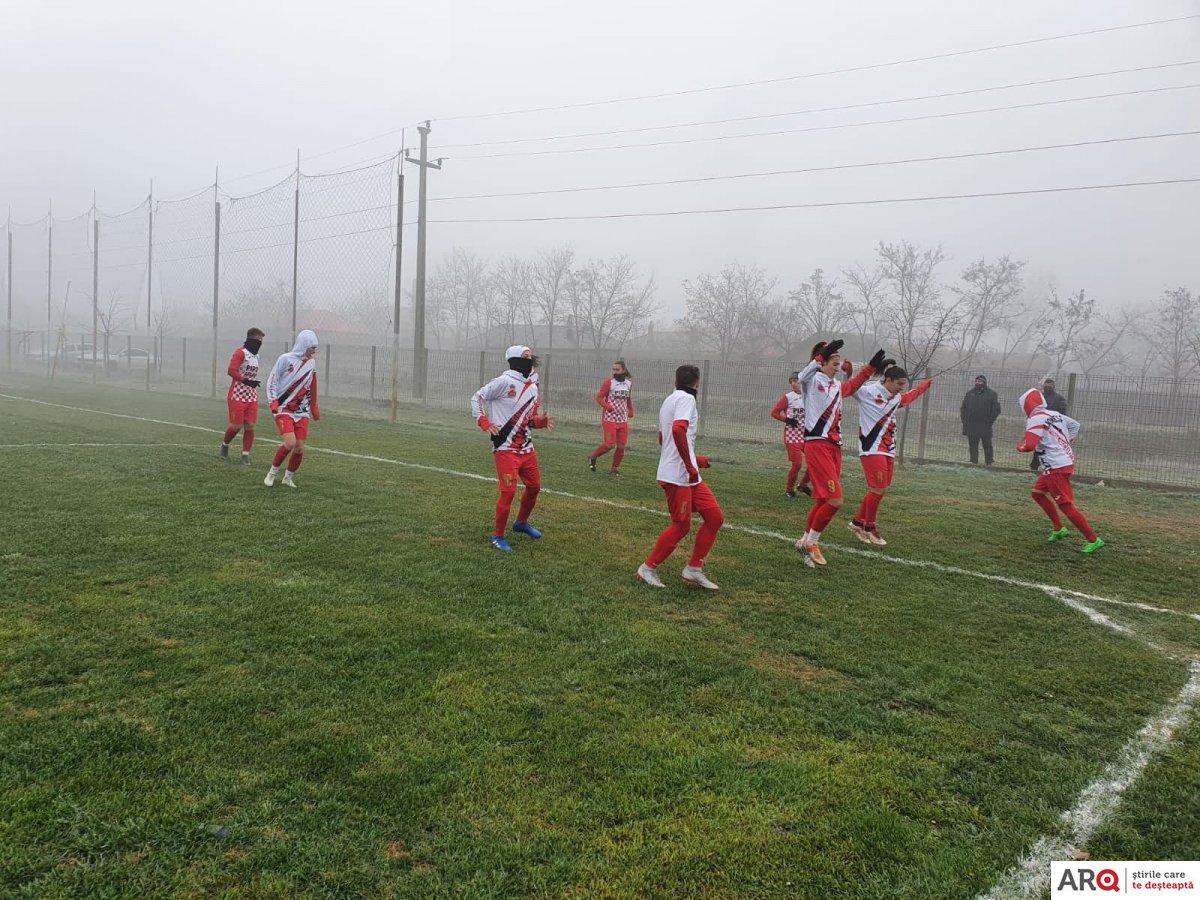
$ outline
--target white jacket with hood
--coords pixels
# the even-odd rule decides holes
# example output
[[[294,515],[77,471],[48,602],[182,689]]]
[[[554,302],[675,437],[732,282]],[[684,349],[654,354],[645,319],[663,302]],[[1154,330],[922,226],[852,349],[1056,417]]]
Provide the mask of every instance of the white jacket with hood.
[[[303,330],[298,335],[292,351],[281,355],[274,364],[267,385],[268,399],[276,415],[288,415],[294,419],[311,418],[315,420],[319,419],[319,409],[317,403],[317,380],[315,359],[306,358],[307,353],[318,346],[318,337],[312,330]]]

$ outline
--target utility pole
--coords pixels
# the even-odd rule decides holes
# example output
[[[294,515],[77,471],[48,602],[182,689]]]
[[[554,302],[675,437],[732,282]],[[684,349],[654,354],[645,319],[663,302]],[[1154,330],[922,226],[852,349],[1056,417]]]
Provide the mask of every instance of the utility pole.
[[[7,259],[7,285],[6,289],[7,307],[7,367],[12,370],[12,347],[11,343],[12,323],[12,255],[13,242],[11,226],[11,210],[9,210],[6,227]]]
[[[46,341],[48,346],[50,339],[50,333],[52,329],[52,283],[53,261],[53,228],[52,205],[51,201],[47,221],[48,227],[47,244],[48,248],[47,267],[47,336]],[[52,368],[51,356],[47,355],[47,370],[50,375]]]
[[[431,130],[429,120],[418,127],[420,138],[420,157],[415,159],[406,154],[405,159],[419,167],[418,226],[414,320],[414,396],[424,401],[426,394],[427,359],[425,353],[425,301],[426,279],[426,239],[427,169],[441,170],[442,158],[432,162],[428,160],[428,136]]]
[[[300,192],[300,151],[298,147],[295,175],[293,241],[293,277],[291,303],[291,313],[292,339],[295,340],[297,333],[297,304],[298,282],[298,239]]]
[[[391,402],[390,421],[395,423],[398,412],[398,386],[401,306],[402,292],[403,217],[404,211],[404,175],[403,171],[404,151],[403,146],[397,160],[398,172],[398,180],[396,214],[395,267],[393,326],[393,339],[391,377]]]
[[[153,231],[154,217],[153,178],[150,182],[150,193],[148,201],[148,240],[147,263],[147,329],[148,341],[152,338],[153,333],[151,319],[153,267]],[[147,356],[145,368],[145,387],[148,392],[150,388],[150,358]],[[158,355],[162,352],[160,347],[155,357],[156,364]],[[131,358],[128,365],[132,365]]]
[[[214,225],[212,331],[211,378],[210,396],[216,397],[218,349],[218,317],[220,241],[221,221],[221,210],[218,193],[219,177],[219,167],[214,185]]]
[[[92,340],[93,347],[92,356],[93,365],[92,371],[94,385],[97,380],[97,365],[98,307],[100,227],[98,214],[95,209],[95,202],[93,208],[93,315]]]

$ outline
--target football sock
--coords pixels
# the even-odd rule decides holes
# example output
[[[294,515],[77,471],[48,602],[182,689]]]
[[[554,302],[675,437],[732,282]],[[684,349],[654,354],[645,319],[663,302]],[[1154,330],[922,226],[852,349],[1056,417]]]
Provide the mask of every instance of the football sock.
[[[655,569],[672,554],[682,539],[689,533],[691,524],[689,520],[671,523],[660,535],[645,564]]]
[[[787,477],[786,490],[789,492],[794,492],[796,480],[802,467],[802,463],[792,463]]]
[[[290,452],[286,445],[280,445],[275,453],[272,465],[272,469],[277,470],[289,453]]]
[[[1038,505],[1045,511],[1051,522],[1054,529],[1057,530],[1062,527],[1062,522],[1058,508],[1053,500],[1048,496],[1039,492],[1034,492],[1031,496]]]
[[[303,455],[302,451],[297,450],[292,453],[287,466],[287,470],[289,473],[293,473],[298,470],[303,460]]]
[[[723,512],[718,508],[706,510],[700,514],[703,522],[697,534],[693,551],[689,565],[696,568],[702,568],[705,560],[716,540],[720,529],[724,522]]]
[[[231,426],[225,430],[223,438],[223,443],[228,446],[231,442],[238,432],[239,428]]]
[[[242,450],[244,454],[249,454],[253,446],[255,435],[255,431],[251,429],[247,429],[243,431],[242,444]]]
[[[1083,535],[1089,543],[1095,541],[1097,537],[1084,514],[1073,504],[1066,504],[1061,507],[1062,512]]]
[[[625,451],[623,447],[618,446],[615,450],[612,465],[612,469],[614,470],[618,469],[623,459]]]

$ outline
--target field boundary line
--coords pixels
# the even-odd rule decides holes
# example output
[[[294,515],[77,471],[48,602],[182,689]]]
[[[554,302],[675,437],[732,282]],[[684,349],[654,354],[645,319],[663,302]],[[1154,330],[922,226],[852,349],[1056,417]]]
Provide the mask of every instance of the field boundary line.
[[[978,895],[977,900],[1012,900],[1043,896],[1050,888],[1050,863],[1055,860],[1067,860],[1072,850],[1084,847],[1097,830],[1118,808],[1125,792],[1147,768],[1152,759],[1166,751],[1178,732],[1187,726],[1200,699],[1200,659],[1192,659],[1189,668],[1189,676],[1176,698],[1146,723],[1136,736],[1129,741],[1098,777],[1085,786],[1070,809],[1061,814],[1058,834],[1040,837],[1024,857],[987,892]]]
[[[203,445],[176,443],[109,443],[85,442],[74,442],[66,443],[44,442],[40,443],[26,443],[0,444],[0,450],[31,449],[92,448],[161,448],[165,447],[180,448],[203,449]]]
[[[1200,622],[1200,614],[1158,607],[1139,602],[1105,597],[1062,587],[991,573],[980,572],[930,560],[912,559],[830,542],[828,546],[834,547],[840,553],[908,567],[925,569],[943,574],[967,577],[1039,592],[1085,615],[1093,622],[1121,634],[1132,635],[1132,627],[1114,621],[1086,604],[1098,603],[1187,618]],[[306,451],[390,465],[490,483],[495,483],[495,476],[469,472],[375,455],[315,446],[306,444]],[[217,434],[223,434],[222,429],[56,403],[14,395],[0,393],[0,399],[24,402],[67,410]],[[668,518],[666,511],[635,504],[556,489],[543,487],[541,493],[618,509]],[[794,543],[794,538],[778,532],[726,522],[724,529],[752,536],[763,537]]]

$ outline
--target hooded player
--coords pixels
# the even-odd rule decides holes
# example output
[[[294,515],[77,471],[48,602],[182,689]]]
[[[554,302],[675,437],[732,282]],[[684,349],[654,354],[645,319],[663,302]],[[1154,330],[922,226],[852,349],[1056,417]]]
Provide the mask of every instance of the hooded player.
[[[1104,541],[1096,535],[1083,513],[1075,506],[1071,478],[1075,456],[1072,443],[1080,430],[1080,424],[1069,416],[1049,410],[1042,392],[1033,388],[1021,396],[1020,404],[1027,417],[1024,439],[1017,447],[1018,452],[1039,452],[1041,459],[1041,472],[1032,490],[1032,498],[1047,514],[1054,529],[1049,537],[1049,542],[1056,542],[1068,536],[1069,530],[1062,523],[1060,512],[1081,532],[1087,541],[1081,550],[1088,555],[1104,546]]]
[[[849,524],[850,529],[861,542],[885,546],[887,542],[879,533],[877,523],[877,511],[886,491],[892,484],[895,466],[897,412],[914,402],[932,385],[932,379],[926,379],[911,390],[905,390],[908,385],[908,371],[885,359],[882,380],[869,380],[856,393],[859,409],[859,455],[867,486],[867,491],[854,518]]]
[[[494,457],[499,483],[499,496],[496,506],[492,546],[505,553],[513,550],[505,536],[508,518],[515,495],[518,477],[525,488],[512,530],[538,540],[543,533],[529,524],[528,519],[534,509],[541,486],[539,464],[530,429],[537,428],[554,429],[554,418],[541,414],[538,379],[533,370],[535,359],[529,347],[513,346],[506,351],[508,369],[475,392],[471,399],[472,414],[480,428],[491,436]]]
[[[283,441],[264,480],[264,484],[269,487],[274,485],[279,468],[290,455],[282,483],[293,488],[297,487],[292,477],[301,465],[310,421],[319,421],[320,415],[317,399],[317,382],[315,358],[319,340],[312,330],[303,330],[298,335],[292,351],[279,356],[270,374],[267,389],[270,408]]]
[[[248,467],[250,463],[250,452],[253,445],[258,412],[259,364],[258,355],[265,334],[260,328],[249,328],[243,345],[234,351],[227,369],[231,382],[227,395],[228,423],[220,450],[220,459],[228,461],[231,440],[243,429],[241,465]]]

